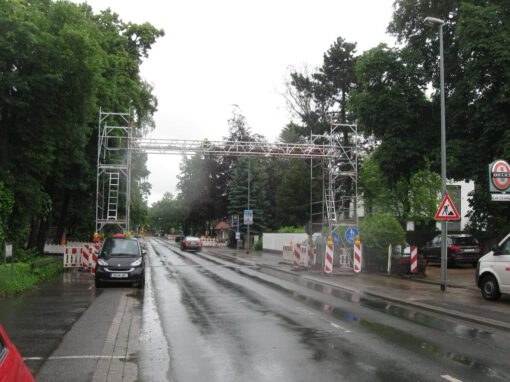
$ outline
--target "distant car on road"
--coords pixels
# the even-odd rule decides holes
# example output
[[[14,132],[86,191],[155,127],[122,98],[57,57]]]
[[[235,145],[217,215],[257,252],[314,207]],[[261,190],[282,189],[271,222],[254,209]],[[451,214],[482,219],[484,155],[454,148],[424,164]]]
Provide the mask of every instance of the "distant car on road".
[[[501,295],[501,293],[506,293],[510,294],[510,233],[497,245],[492,248],[494,249],[482,257],[478,262],[475,276],[476,284],[480,289],[483,297],[488,300],[497,300]]]
[[[482,254],[482,249],[479,243],[472,235],[466,234],[449,234],[447,237],[447,259],[448,265],[471,264],[475,267]],[[441,235],[437,235],[430,243],[420,249],[420,252],[428,263],[441,263]]]
[[[180,248],[184,251],[193,251],[200,252],[202,248],[202,244],[200,239],[196,237],[190,236],[186,236],[181,242]]]
[[[29,369],[26,365],[20,353],[10,340],[1,324],[0,325],[0,381],[5,382],[31,382],[35,381]]]
[[[145,281],[145,264],[144,260],[145,250],[142,249],[138,240],[133,238],[119,237],[106,238],[102,246],[97,260],[95,276],[95,287],[101,287],[106,283],[136,283],[139,288],[143,288]]]
[[[179,242],[183,240],[184,239],[184,235],[182,234],[177,234],[176,236],[175,234],[174,240],[175,242]]]

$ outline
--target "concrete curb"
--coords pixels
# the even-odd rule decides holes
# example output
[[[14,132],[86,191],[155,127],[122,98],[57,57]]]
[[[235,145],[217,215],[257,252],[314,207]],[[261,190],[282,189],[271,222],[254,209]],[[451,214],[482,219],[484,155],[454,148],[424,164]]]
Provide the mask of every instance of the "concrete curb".
[[[435,306],[415,301],[411,301],[385,294],[369,291],[362,289],[360,290],[351,288],[308,275],[300,273],[299,271],[290,271],[278,268],[271,265],[256,262],[240,258],[234,255],[211,251],[211,253],[232,258],[250,265],[255,265],[264,268],[288,274],[321,284],[331,286],[351,293],[355,293],[380,299],[391,302],[422,309],[431,312],[446,315],[454,318],[468,321],[504,330],[510,330],[510,323],[503,322],[496,320],[471,314]],[[414,282],[421,282],[429,284],[434,284],[440,286],[439,282],[419,280],[408,280]],[[468,288],[464,286],[456,286],[448,284],[449,287],[466,289],[473,290],[476,288]]]

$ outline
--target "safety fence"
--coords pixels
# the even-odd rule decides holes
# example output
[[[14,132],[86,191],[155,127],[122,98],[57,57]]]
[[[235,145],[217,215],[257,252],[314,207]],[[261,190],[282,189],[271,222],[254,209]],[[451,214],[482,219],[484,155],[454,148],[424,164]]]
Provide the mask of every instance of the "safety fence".
[[[328,241],[323,248],[322,257],[323,262],[319,260],[317,245],[310,246],[307,240],[300,243],[291,243],[283,245],[282,258],[283,262],[292,264],[293,269],[297,270],[300,269],[304,270],[314,268],[322,268],[325,274],[333,273],[333,269],[346,272],[349,271],[359,272],[361,269],[361,243],[359,246],[355,245],[353,249],[341,247],[335,248],[332,240]]]
[[[75,245],[78,243],[72,243],[72,245],[64,246],[63,260],[63,264],[64,268],[80,268],[86,270],[90,269],[92,273],[94,273],[97,260],[98,252],[100,249],[101,245],[96,243],[79,243],[82,245]]]

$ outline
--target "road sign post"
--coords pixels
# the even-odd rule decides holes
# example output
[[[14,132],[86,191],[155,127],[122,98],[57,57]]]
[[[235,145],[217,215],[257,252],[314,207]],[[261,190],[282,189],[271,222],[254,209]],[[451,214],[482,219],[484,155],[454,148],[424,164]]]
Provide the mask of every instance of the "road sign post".
[[[441,247],[441,290],[446,292],[447,288],[447,280],[448,276],[447,269],[447,222],[453,220],[460,220],[460,216],[447,192],[445,192],[444,197],[437,212],[436,211],[435,219],[441,221],[442,226]]]

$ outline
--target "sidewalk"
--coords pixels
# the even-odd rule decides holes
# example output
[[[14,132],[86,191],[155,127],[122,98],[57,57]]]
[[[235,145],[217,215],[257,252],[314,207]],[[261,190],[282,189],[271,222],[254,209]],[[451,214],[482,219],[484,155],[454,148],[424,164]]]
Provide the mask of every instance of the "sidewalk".
[[[475,284],[474,277],[474,268],[448,269],[448,287],[446,292],[440,291],[439,274],[439,266],[427,266],[427,278],[421,279],[405,278],[380,274],[365,273],[357,274],[352,273],[326,275],[320,270],[307,270],[295,271],[290,264],[283,263],[281,255],[257,252],[248,254],[244,251],[238,251],[225,247],[207,249],[208,252],[231,257],[250,265],[256,265],[292,274],[306,280],[324,284],[362,295],[374,297],[401,304],[408,305],[457,318],[471,321],[505,330],[510,330],[510,297],[504,295],[497,301],[488,301],[484,300]]]

